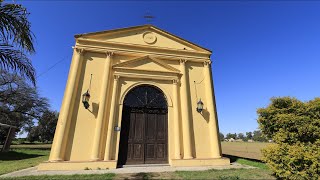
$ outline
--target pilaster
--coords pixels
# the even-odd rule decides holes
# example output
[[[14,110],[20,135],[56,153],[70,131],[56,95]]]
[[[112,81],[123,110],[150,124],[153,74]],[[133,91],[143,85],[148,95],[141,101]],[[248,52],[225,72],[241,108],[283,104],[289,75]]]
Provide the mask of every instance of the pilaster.
[[[100,160],[99,153],[101,146],[101,141],[103,126],[103,122],[105,118],[105,115],[106,105],[108,101],[108,89],[109,89],[108,85],[110,73],[110,71],[112,64],[112,58],[113,52],[106,52],[106,58],[105,63],[103,76],[102,80],[100,96],[100,100],[98,114],[94,135],[92,151],[91,160],[93,161]]]
[[[219,131],[217,115],[216,107],[215,103],[214,90],[212,79],[211,67],[211,63],[210,61],[206,61],[205,63],[204,61],[204,70],[205,84],[205,88],[207,108],[210,114],[209,123],[209,131],[211,146],[211,153],[212,151],[211,157],[214,158],[220,158],[221,156],[221,146],[219,138]]]
[[[111,144],[113,137],[113,128],[115,119],[116,109],[117,111],[116,105],[117,107],[116,99],[117,101],[119,80],[120,77],[116,75],[114,75],[113,87],[112,94],[111,105],[110,112],[110,116],[108,122],[107,133],[107,137],[105,151],[104,160],[107,161],[111,160]]]
[[[174,117],[173,121],[174,131],[174,158],[177,159],[181,159],[180,150],[180,120],[179,113],[180,115],[179,108],[179,81],[178,79],[174,79],[173,82],[173,101]]]
[[[68,137],[71,118],[71,116],[74,107],[77,90],[78,89],[79,77],[81,73],[81,68],[83,63],[82,58],[84,51],[83,49],[75,48],[74,49],[73,57],[69,72],[68,79],[64,96],[61,108],[59,117],[56,128],[55,136],[53,141],[52,148],[50,156],[49,161],[63,161],[65,157],[65,153],[66,143]]]
[[[182,124],[183,140],[184,154],[183,158],[186,159],[191,159],[193,158],[192,154],[192,150],[193,148],[191,142],[192,137],[191,135],[192,131],[191,126],[191,121],[192,119],[190,113],[190,109],[189,98],[188,91],[189,85],[187,76],[188,76],[187,68],[186,67],[186,63],[187,61],[182,59],[181,61],[180,59],[180,70],[182,74],[181,81],[181,109],[183,113],[181,113],[182,115]]]

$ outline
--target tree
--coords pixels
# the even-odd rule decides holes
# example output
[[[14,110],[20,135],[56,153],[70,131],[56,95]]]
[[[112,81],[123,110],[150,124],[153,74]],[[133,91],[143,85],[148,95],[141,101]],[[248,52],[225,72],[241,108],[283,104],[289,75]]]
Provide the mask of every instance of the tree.
[[[246,137],[248,140],[253,138],[252,132],[246,132]]]
[[[32,127],[27,137],[27,141],[28,140],[31,142],[35,141],[48,142],[53,140],[54,135],[58,119],[58,113],[54,111],[46,110],[42,115],[39,120],[38,123],[38,125],[34,127]]]
[[[265,108],[258,109],[258,122],[263,134],[272,139],[275,143],[264,149],[263,150],[263,161],[265,161],[278,178],[289,179],[319,179],[320,177],[320,130],[320,98],[316,98],[313,100],[306,102],[301,102],[295,98],[287,97],[283,97],[281,98],[272,98],[270,104]]]
[[[236,139],[237,135],[236,133],[232,134],[233,133],[230,133],[226,134],[226,139],[230,139],[231,138]]]
[[[49,106],[46,98],[40,97],[35,87],[31,85],[22,77],[14,73],[10,73],[0,69],[0,123],[2,123],[16,126],[18,127],[18,131],[21,130],[29,131],[30,127],[32,127],[34,123],[34,119],[40,118],[43,112],[47,110]],[[1,128],[0,131],[0,142],[3,143],[6,137],[7,129]]]
[[[239,133],[237,137],[239,139],[240,139],[244,140],[245,138],[244,134],[243,133]]]
[[[0,1],[0,70],[17,71],[22,75],[29,79],[35,85],[36,80],[35,77],[35,70],[31,63],[31,61],[28,57],[28,54],[31,54],[35,52],[34,45],[33,47],[34,36],[30,29],[31,25],[27,18],[29,14],[26,9],[22,5],[5,3],[1,0]]]
[[[224,141],[224,134],[220,132],[219,131],[219,135],[220,141]]]
[[[255,130],[253,133],[252,139],[255,141],[263,142],[267,142],[268,139],[266,138],[260,130]]]
[[[31,129],[30,127],[26,140],[30,142],[40,141],[40,135],[39,128],[35,127],[32,127]]]

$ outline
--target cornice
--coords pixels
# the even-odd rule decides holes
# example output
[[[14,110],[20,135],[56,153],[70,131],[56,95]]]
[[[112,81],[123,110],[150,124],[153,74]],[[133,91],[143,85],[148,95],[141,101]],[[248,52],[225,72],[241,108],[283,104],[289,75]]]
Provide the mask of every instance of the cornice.
[[[163,71],[159,70],[143,69],[139,69],[127,67],[114,67],[111,69],[120,70],[128,70],[140,72],[146,72],[157,73],[161,73],[172,74],[176,76],[177,75],[182,75],[182,73],[174,71]]]
[[[144,56],[132,59],[130,59],[124,62],[113,65],[113,67],[122,67],[122,68],[126,66],[127,65],[138,62],[144,60],[149,60],[154,63],[168,70],[165,72],[173,72],[180,73],[180,70],[177,69],[167,64],[162,62],[161,60],[154,58],[148,55],[149,56]]]
[[[114,75],[121,76],[119,77],[134,78],[144,79],[157,80],[161,80],[170,81],[174,80],[178,78],[177,75],[164,75],[148,74],[141,74],[137,73],[125,72],[116,71],[115,73],[114,71]]]
[[[189,55],[183,54],[166,53],[164,52],[143,51],[128,49],[124,49],[110,46],[108,47],[99,46],[85,45],[77,44],[76,46],[77,48],[81,48],[88,52],[100,53],[105,54],[106,51],[111,51],[116,55],[123,55],[127,56],[136,57],[146,56],[148,55],[153,57],[156,58],[168,60],[176,60],[185,59],[189,61],[196,62],[204,62],[209,60],[210,62],[210,57],[202,57]]]
[[[172,39],[188,46],[191,46],[201,51],[203,51],[211,54],[212,52],[212,51],[208,49],[198,45],[180,37],[169,32],[154,26],[155,25],[146,24],[148,25],[137,26],[125,28],[103,31],[87,33],[76,35],[75,36],[76,39],[85,38],[89,36],[93,36],[107,34],[111,35],[112,34],[119,34],[136,30],[151,30],[163,35]]]
[[[183,55],[197,57],[205,58],[209,58],[211,54],[211,53],[197,51],[183,50],[175,49],[160,47],[143,45],[131,44],[126,43],[122,43],[107,41],[102,41],[90,39],[81,38],[77,38],[77,46],[87,46],[99,48],[111,47],[114,48],[121,50],[131,50],[145,52],[163,53],[167,53],[177,55]],[[94,44],[96,45],[91,45]]]
[[[191,50],[181,50],[172,48],[164,47],[154,46],[138,44],[126,43],[121,42],[121,43],[113,41],[103,41],[91,39],[85,38],[80,38],[77,40],[91,42],[95,43],[108,44],[118,45],[121,46],[121,45],[131,47],[135,47],[151,49],[167,50],[181,52],[186,52],[202,54],[210,55],[211,53],[201,51]]]

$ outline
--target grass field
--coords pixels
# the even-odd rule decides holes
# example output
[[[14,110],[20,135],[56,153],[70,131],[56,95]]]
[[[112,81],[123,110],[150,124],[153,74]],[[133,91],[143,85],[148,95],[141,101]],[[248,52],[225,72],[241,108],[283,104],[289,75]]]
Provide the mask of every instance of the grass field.
[[[265,143],[255,142],[251,143],[247,142],[223,142],[221,143],[222,147],[222,150],[223,154],[231,155],[246,158],[260,160],[261,156],[261,152],[260,150],[265,147],[271,143]],[[51,146],[51,144],[23,144],[19,145],[12,145],[11,148],[18,149],[46,149],[50,150]]]
[[[13,149],[37,149],[46,150],[50,150],[51,148],[51,144],[20,144],[18,145],[11,145],[10,148]]]
[[[259,159],[261,155],[260,148],[265,147],[268,143],[255,143],[233,142],[222,142],[223,153],[230,158],[231,162],[235,162],[256,167],[255,169],[238,169],[218,170],[196,171],[179,171],[175,172],[153,173],[122,174],[106,174],[84,175],[72,175],[64,176],[60,175],[50,176],[39,176],[33,177],[33,176],[17,178],[4,178],[7,179],[230,179],[274,179],[271,172],[264,163],[249,159]],[[7,153],[0,153],[0,174],[3,174],[26,168],[35,166],[44,161],[48,160],[51,144],[27,144],[25,145],[12,145],[13,150]]]
[[[51,151],[44,149],[26,149],[20,148],[18,149],[13,149],[10,151],[6,153],[0,153],[0,175],[26,168],[36,166],[40,163],[44,161],[48,160],[49,152]]]
[[[223,154],[235,156],[252,159],[260,160],[262,155],[261,153],[261,149],[265,147],[271,143],[253,142],[254,143],[245,142],[222,142],[221,145]]]

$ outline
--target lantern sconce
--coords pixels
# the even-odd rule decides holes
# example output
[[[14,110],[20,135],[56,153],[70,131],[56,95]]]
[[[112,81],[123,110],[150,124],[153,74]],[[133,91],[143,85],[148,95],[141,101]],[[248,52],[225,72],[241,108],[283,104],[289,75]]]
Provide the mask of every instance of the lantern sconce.
[[[82,102],[86,110],[87,109],[91,106],[90,105],[89,103],[90,97],[91,96],[89,92],[89,91],[91,87],[92,73],[91,76],[90,81],[89,88],[82,96]]]
[[[198,113],[201,113],[203,110],[203,105],[204,105],[202,101],[201,102],[201,98],[197,103],[197,108],[196,109]]]
[[[88,89],[82,96],[82,102],[86,110],[87,109],[91,106],[89,104],[90,94]]]
[[[203,107],[204,103],[201,101],[201,97],[197,103],[197,105],[196,109],[198,113],[201,113],[203,111]],[[197,84],[195,80],[194,83],[195,87],[196,99],[198,99],[197,86],[195,85],[200,84],[201,84],[203,80],[203,79],[198,83]]]

